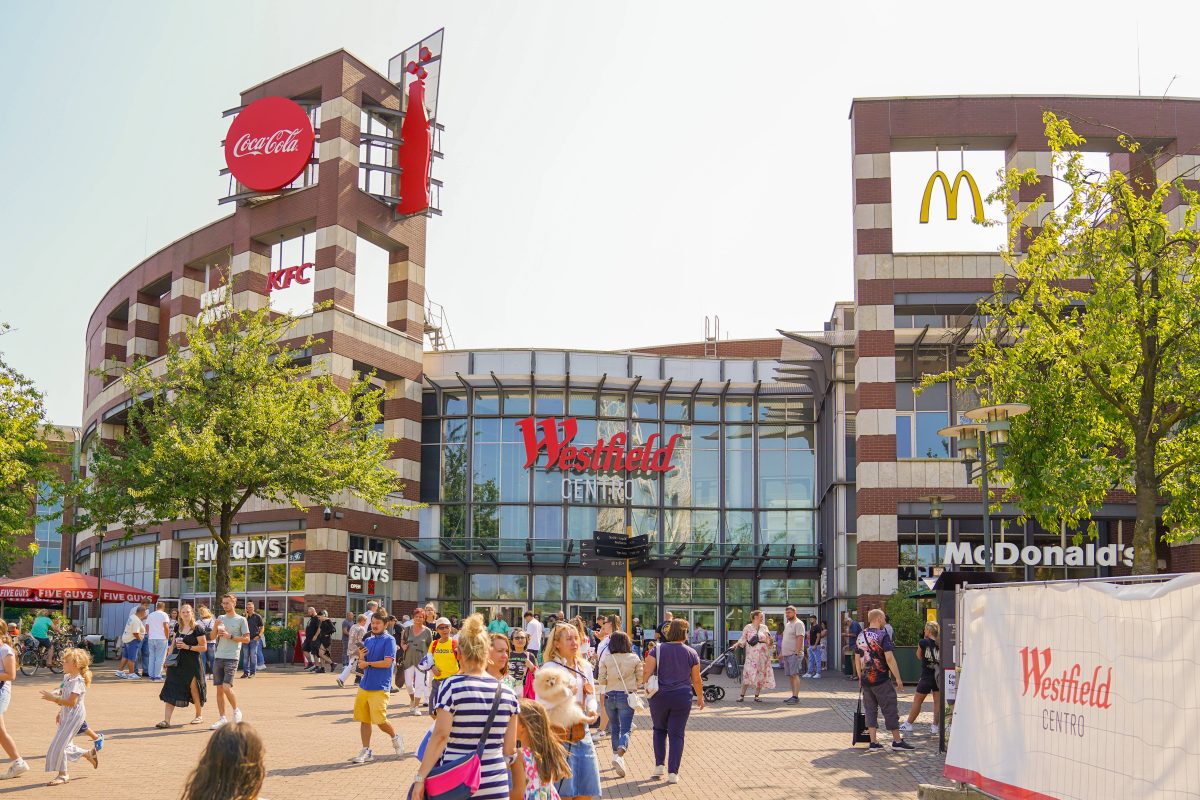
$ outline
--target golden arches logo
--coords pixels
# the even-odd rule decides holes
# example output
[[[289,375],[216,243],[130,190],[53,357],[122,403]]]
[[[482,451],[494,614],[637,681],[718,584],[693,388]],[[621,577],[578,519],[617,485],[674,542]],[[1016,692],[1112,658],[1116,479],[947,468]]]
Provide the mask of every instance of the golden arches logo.
[[[929,208],[932,194],[935,183],[940,181],[946,199],[948,220],[956,220],[958,211],[958,193],[961,181],[965,179],[971,193],[974,212],[974,222],[984,222],[984,211],[983,202],[977,184],[971,175],[965,170],[960,170],[951,183],[945,173],[938,169],[929,179],[925,188],[920,208],[920,223],[929,223]]]

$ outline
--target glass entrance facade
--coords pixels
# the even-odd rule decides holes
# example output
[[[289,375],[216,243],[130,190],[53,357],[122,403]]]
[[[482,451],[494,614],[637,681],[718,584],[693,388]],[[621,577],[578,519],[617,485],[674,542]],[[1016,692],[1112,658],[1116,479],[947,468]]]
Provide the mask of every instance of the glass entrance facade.
[[[645,626],[658,622],[665,610],[679,611],[716,639],[732,624],[739,626],[760,595],[776,597],[779,583],[796,584],[796,593],[815,598],[819,541],[817,526],[817,424],[815,400],[802,390],[773,383],[777,362],[648,357],[626,354],[503,351],[447,354],[428,360],[422,431],[421,499],[431,505],[422,518],[421,540],[404,543],[431,573],[430,592],[443,609],[486,609],[492,614],[518,605],[540,614],[626,607],[624,570],[598,566],[583,556],[597,531],[648,536],[651,559],[633,570],[633,613]],[[531,462],[521,422],[531,418],[540,438],[552,418],[559,441],[573,428],[576,448],[623,439],[625,448],[663,447],[674,438],[669,471],[617,470],[564,472],[549,464],[544,448]]]

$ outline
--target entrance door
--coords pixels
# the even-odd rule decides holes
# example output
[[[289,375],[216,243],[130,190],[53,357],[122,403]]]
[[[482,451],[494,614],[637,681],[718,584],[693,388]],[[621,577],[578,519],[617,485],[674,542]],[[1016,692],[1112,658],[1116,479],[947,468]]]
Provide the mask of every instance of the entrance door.
[[[688,620],[689,626],[689,642],[696,649],[699,656],[703,659],[709,660],[716,656],[717,638],[716,624],[718,610],[714,607],[672,608],[665,609],[670,611],[675,618]]]
[[[582,618],[588,630],[591,631],[594,620],[599,616],[624,615],[624,609],[613,606],[579,604],[570,604],[568,608],[567,622],[577,616]]]
[[[508,624],[510,628],[522,627],[524,623],[523,617],[526,609],[526,605],[506,604],[476,604],[472,606],[472,613],[479,613],[483,616],[485,624],[489,623],[497,618],[502,619]]]

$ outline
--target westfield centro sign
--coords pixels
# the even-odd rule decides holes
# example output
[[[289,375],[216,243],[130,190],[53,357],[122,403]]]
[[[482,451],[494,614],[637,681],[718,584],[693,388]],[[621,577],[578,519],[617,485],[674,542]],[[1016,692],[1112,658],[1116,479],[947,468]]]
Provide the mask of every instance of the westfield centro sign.
[[[639,473],[658,474],[673,471],[672,455],[680,434],[675,434],[663,445],[658,434],[651,434],[644,445],[629,447],[627,435],[621,431],[606,439],[599,437],[595,443],[576,445],[575,440],[578,433],[578,421],[574,418],[564,418],[560,424],[555,417],[536,422],[533,416],[516,422],[523,435],[526,456],[525,469],[533,468],[542,452],[546,454],[545,469],[563,472],[562,497],[567,500],[624,502],[633,493],[633,479],[623,477],[621,473]]]

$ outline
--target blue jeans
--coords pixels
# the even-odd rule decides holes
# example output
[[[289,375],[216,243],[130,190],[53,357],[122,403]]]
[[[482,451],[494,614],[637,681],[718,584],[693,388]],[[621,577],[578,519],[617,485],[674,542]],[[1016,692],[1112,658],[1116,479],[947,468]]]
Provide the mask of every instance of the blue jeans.
[[[261,637],[253,642],[256,661],[257,668],[265,668],[264,647],[264,639]]]
[[[261,638],[257,640],[253,640],[242,647],[240,651],[240,667],[243,675],[255,675],[257,671],[257,666],[259,659],[257,653],[257,649],[261,642]]]
[[[206,674],[212,674],[215,658],[216,646],[216,642],[208,642],[207,649],[204,658],[204,668]]]
[[[628,747],[634,711],[629,705],[627,699],[627,693],[623,690],[608,690],[605,695],[604,700],[609,722],[608,730],[614,752],[626,750]]]
[[[682,756],[685,730],[692,706],[693,693],[691,687],[667,691],[660,690],[651,697],[649,702],[653,731],[653,746],[656,766],[661,766],[666,763],[668,773],[678,774]],[[670,744],[669,760],[667,755],[668,739]]]
[[[168,646],[168,641],[165,639],[148,639],[148,648],[149,651],[147,665],[148,672],[151,679],[158,679],[162,678],[162,672]]]
[[[808,649],[808,672],[812,674],[819,674],[821,670],[824,652],[824,645],[810,645]]]

